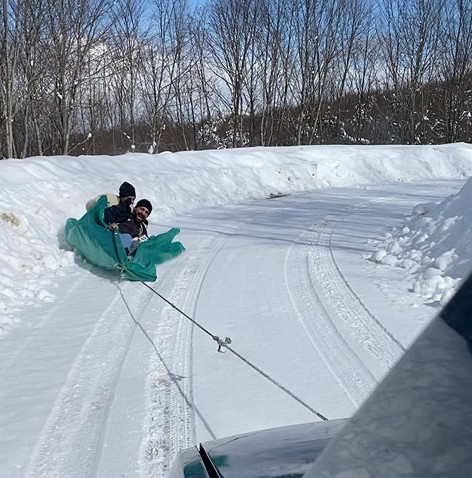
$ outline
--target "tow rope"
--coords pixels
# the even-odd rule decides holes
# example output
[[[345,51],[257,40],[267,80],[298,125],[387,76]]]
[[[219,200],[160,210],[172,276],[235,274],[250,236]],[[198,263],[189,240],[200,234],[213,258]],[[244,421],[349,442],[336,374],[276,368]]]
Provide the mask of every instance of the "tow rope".
[[[144,281],[140,282],[174,309],[211,337],[218,345],[218,352],[223,352],[223,348],[229,351],[267,379],[302,405],[312,413],[323,420],[328,420],[326,417],[314,409],[288,389],[241,355],[233,349],[230,345],[232,342],[228,336],[223,340],[218,336],[213,334],[191,317],[158,292]]]

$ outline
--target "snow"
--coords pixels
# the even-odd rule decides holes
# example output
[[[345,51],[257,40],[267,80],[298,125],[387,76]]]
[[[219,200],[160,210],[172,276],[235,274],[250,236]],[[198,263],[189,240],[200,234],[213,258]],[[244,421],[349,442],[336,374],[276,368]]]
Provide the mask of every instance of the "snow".
[[[123,156],[40,157],[0,161],[0,346],[0,430],[0,477],[164,476],[178,450],[198,442],[253,430],[316,420],[302,402],[331,419],[351,416],[472,270],[471,253],[472,146],[463,143],[438,146],[310,146],[148,154],[129,153]],[[65,242],[63,230],[67,217],[81,217],[87,200],[102,193],[116,193],[123,180],[134,184],[139,199],[145,197],[154,204],[149,231],[156,234],[176,225],[186,250],[182,256],[158,267],[158,279],[152,288],[199,323],[208,334],[140,283],[128,283],[83,261]],[[231,338],[233,347],[246,363],[231,352],[216,353],[217,345],[209,335]],[[295,395],[299,402],[258,373],[251,364]]]
[[[472,194],[472,181],[469,180],[459,192],[448,196],[440,203],[429,202],[415,206],[410,215],[404,219],[403,227],[395,228],[392,232],[387,234],[383,245],[372,256],[372,260],[381,263],[402,267],[410,271],[414,276],[413,289],[427,300],[432,301],[439,301],[442,306],[446,303],[462,279],[470,270],[470,261],[472,246],[470,233],[471,227],[470,217],[468,213],[470,198]]]

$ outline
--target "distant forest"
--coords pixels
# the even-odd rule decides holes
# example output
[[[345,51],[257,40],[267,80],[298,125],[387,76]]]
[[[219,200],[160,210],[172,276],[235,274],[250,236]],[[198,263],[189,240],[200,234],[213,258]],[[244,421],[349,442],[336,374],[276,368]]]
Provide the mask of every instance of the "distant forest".
[[[263,146],[330,144],[431,144],[472,141],[472,0],[208,0],[197,4],[183,0],[0,0],[0,159],[41,155],[120,154],[128,151],[151,152]]]

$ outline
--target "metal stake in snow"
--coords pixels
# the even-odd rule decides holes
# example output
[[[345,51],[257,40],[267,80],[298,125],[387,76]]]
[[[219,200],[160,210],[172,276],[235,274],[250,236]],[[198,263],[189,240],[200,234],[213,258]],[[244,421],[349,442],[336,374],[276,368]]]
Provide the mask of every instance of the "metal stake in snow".
[[[223,340],[217,336],[212,334],[206,329],[184,312],[163,296],[145,282],[141,281],[141,283],[149,289],[155,294],[199,328],[207,334],[218,343],[218,352],[222,352],[222,347],[228,350],[251,367],[297,401],[311,412],[323,420],[329,420],[324,416],[318,412],[302,400],[289,390],[241,355],[234,350],[230,345],[232,342],[228,336]]]
[[[218,345],[218,352],[225,353],[220,349],[223,347],[227,346],[227,345],[232,343],[232,340],[228,337],[226,337],[224,341],[218,337],[216,336],[212,337],[217,341]]]

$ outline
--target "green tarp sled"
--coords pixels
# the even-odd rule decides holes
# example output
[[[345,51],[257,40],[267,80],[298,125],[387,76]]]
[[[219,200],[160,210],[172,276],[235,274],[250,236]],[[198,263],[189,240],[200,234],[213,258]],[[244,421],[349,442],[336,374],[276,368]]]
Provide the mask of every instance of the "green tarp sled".
[[[162,234],[152,236],[146,241],[140,244],[134,256],[129,259],[121,243],[118,231],[110,231],[103,219],[104,210],[107,206],[107,196],[102,196],[93,207],[80,219],[69,218],[66,222],[65,229],[65,240],[91,263],[101,268],[111,270],[120,271],[123,277],[132,281],[155,281],[157,277],[156,266],[178,255],[186,249],[180,242],[173,242],[174,237],[181,231],[177,228],[173,228]]]

